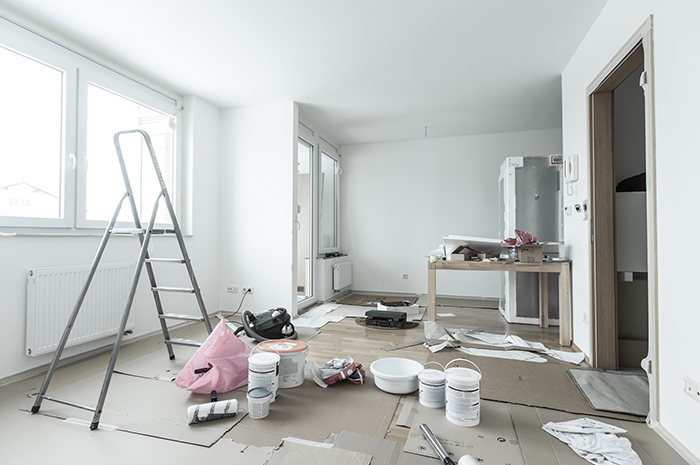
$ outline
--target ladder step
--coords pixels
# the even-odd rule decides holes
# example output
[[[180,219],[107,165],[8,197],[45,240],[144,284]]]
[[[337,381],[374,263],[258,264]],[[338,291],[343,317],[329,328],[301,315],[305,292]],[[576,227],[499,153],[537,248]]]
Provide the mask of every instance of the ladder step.
[[[157,262],[164,263],[178,263],[180,264],[185,263],[185,259],[171,258],[147,258],[144,262],[153,263]]]
[[[153,287],[151,290],[154,292],[172,292],[189,293],[193,293],[196,291],[192,288],[186,288],[164,287]]]
[[[113,228],[110,232],[115,235],[136,235],[145,233],[145,230],[141,228]]]
[[[151,230],[151,234],[154,235],[172,234],[176,233],[174,229],[165,229],[159,228],[161,229],[155,229],[155,228]]]
[[[182,345],[198,347],[202,345],[203,341],[194,340],[188,339],[175,338],[171,338],[164,341],[167,343],[179,345]]]
[[[199,316],[184,314],[164,313],[160,315],[159,314],[159,318],[164,319],[170,319],[190,321],[196,321],[201,322],[205,319],[201,316]]]

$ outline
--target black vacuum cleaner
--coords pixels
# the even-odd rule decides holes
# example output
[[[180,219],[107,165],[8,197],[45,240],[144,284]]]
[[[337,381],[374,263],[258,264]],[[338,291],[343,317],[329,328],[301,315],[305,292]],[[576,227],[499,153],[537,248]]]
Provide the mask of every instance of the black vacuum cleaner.
[[[261,313],[256,316],[248,310],[244,310],[241,316],[242,326],[236,329],[234,333],[236,336],[244,330],[246,335],[260,342],[273,339],[297,339],[297,333],[294,326],[291,322],[291,318],[285,308],[277,307]]]

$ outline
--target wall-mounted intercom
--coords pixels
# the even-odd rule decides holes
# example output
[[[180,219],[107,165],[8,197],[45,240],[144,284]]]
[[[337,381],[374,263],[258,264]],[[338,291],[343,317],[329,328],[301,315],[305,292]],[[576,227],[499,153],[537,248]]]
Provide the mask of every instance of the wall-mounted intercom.
[[[579,175],[579,156],[576,154],[566,155],[564,162],[564,178],[567,183],[572,183],[578,181]]]
[[[563,167],[564,173],[564,182],[565,180],[567,194],[570,196],[574,195],[573,183],[577,182],[579,178],[579,156],[576,154],[565,155]]]

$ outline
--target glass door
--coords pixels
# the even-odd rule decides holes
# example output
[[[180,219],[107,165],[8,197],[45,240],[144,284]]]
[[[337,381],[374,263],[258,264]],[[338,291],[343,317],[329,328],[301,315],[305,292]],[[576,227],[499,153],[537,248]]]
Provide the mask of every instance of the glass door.
[[[298,309],[314,302],[313,281],[314,255],[313,238],[313,178],[313,166],[314,146],[300,137],[298,143],[297,200],[297,295]]]

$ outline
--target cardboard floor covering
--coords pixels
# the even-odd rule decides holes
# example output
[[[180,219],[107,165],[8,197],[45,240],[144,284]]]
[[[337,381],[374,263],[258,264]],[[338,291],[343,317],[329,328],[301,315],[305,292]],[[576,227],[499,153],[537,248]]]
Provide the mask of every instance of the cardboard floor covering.
[[[446,349],[430,355],[429,361],[437,361],[444,366],[453,359],[464,358],[473,361],[480,369],[482,374],[481,387],[481,398],[484,399],[536,407],[546,408],[579,414],[600,416],[642,422],[646,420],[642,417],[594,410],[566,370],[573,365],[556,362],[550,359],[545,363],[536,363],[468,355],[452,349]],[[460,366],[472,368],[468,363]]]

